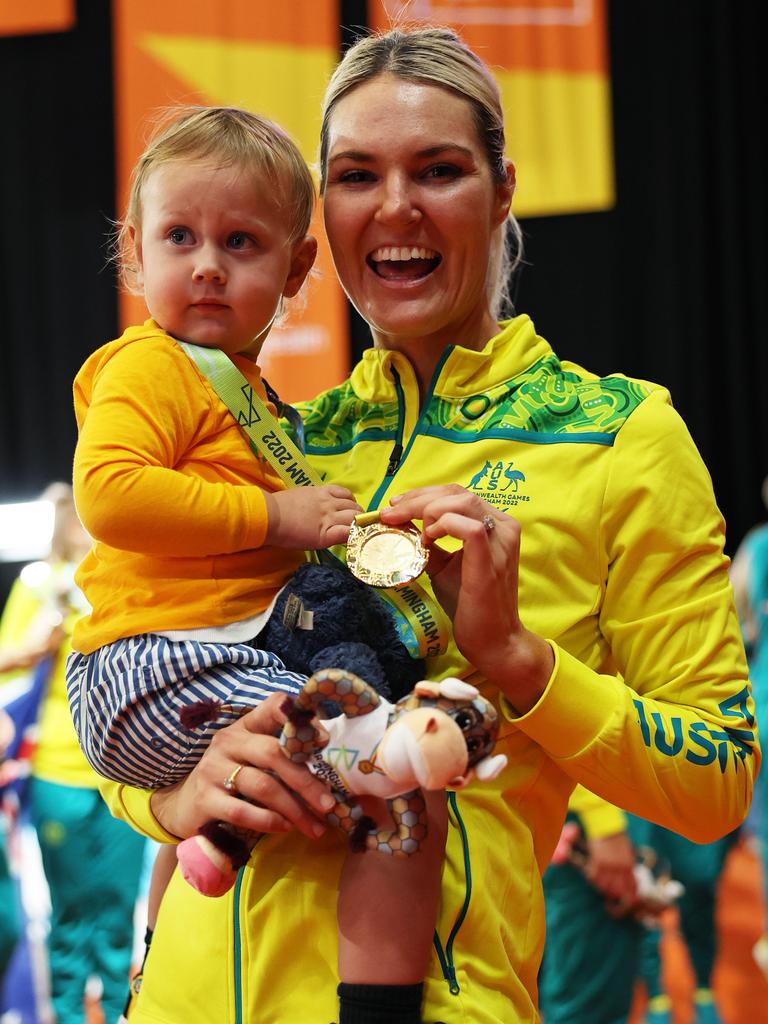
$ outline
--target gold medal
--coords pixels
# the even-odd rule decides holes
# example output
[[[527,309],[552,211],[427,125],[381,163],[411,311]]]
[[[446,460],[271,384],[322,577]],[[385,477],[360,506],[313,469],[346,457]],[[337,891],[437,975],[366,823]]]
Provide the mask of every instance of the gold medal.
[[[353,522],[347,544],[347,565],[355,576],[369,585],[382,588],[403,586],[418,577],[426,566],[428,556],[419,531],[414,526],[396,527],[381,523],[378,512],[359,514]]]

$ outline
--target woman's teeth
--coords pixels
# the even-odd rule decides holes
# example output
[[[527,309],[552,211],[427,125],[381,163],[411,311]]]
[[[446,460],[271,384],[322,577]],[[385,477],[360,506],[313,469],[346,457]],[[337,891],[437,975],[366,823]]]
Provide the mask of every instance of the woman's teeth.
[[[422,247],[399,247],[391,246],[389,247],[383,247],[373,251],[370,258],[373,262],[377,263],[386,261],[399,262],[415,259],[424,260],[431,260],[439,256],[435,251]]]

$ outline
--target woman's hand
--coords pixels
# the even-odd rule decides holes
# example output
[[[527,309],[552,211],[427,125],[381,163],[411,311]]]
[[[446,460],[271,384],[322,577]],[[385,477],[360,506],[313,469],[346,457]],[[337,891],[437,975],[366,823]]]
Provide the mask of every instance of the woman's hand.
[[[279,708],[285,697],[274,693],[256,708],[231,725],[217,731],[201,760],[184,781],[154,792],[151,799],[151,808],[162,828],[182,839],[196,833],[202,825],[211,820],[225,821],[239,828],[256,832],[285,832],[295,827],[310,838],[317,838],[325,832],[325,826],[320,819],[335,804],[328,787],[316,778],[302,765],[292,763],[283,753],[276,735],[285,721],[285,715]],[[224,784],[238,766],[243,766],[236,774],[236,787],[227,790]]]
[[[520,541],[520,527],[517,521],[457,484],[419,488],[393,498],[391,507],[381,509],[381,521],[395,526],[416,519],[423,521],[424,538],[431,552],[427,569],[436,596],[453,621],[454,637],[459,650],[485,677],[502,691],[520,714],[532,709],[545,689],[554,665],[554,656],[550,645],[524,627],[518,614],[518,576]],[[455,552],[447,551],[434,542],[447,535],[458,539],[462,544]]]

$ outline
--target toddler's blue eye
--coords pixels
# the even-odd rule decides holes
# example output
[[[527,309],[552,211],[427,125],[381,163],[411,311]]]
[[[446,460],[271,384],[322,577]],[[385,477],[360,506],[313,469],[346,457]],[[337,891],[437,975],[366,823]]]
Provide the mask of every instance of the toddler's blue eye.
[[[177,228],[172,230],[169,234],[169,238],[174,244],[179,245],[183,244],[187,237],[187,233],[186,229]]]

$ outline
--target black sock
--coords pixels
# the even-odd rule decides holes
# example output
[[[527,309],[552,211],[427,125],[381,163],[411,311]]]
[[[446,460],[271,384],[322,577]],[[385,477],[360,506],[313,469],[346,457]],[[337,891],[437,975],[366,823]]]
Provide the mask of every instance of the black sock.
[[[408,985],[370,985],[341,983],[338,987],[340,1006],[339,1024],[422,1024],[421,1011],[423,983]]]

